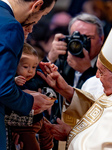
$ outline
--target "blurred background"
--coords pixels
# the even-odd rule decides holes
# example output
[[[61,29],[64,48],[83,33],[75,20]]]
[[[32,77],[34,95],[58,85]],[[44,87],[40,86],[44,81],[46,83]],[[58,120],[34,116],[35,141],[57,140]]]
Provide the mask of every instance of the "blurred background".
[[[110,0],[57,0],[55,6],[50,13],[45,16],[43,16],[41,20],[34,26],[33,31],[28,37],[26,41],[36,48],[39,54],[40,58],[41,61],[45,55],[46,56],[50,50],[52,42],[56,33],[63,33],[64,35],[68,35],[68,25],[71,19],[81,12],[84,12],[92,14],[97,16],[102,22],[104,28],[104,32],[105,38],[105,40],[112,26],[112,1]]]

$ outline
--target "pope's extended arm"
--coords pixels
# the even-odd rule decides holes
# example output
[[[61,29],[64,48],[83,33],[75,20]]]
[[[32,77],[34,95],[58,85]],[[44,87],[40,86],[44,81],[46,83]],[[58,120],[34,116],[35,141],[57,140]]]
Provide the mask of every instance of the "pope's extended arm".
[[[74,88],[67,84],[67,83],[59,73],[56,69],[54,63],[52,68],[52,64],[50,63],[44,63],[42,62],[40,66],[43,71],[45,74],[41,73],[42,72],[37,71],[37,74],[41,76],[49,85],[50,86],[59,93],[66,98],[68,102],[71,102],[72,96],[73,98]]]
[[[74,90],[75,89],[66,83],[66,82],[56,69],[54,64],[53,68],[51,65],[53,64],[47,63],[41,63],[42,67],[40,66],[46,74],[46,75],[39,72],[37,72],[38,74],[39,75],[53,88],[59,93],[66,98],[65,108],[65,112],[66,110],[70,110],[66,112],[70,114],[68,115],[71,115],[76,118],[81,118],[89,108],[94,102],[94,97],[89,93],[79,90],[78,89]],[[45,72],[44,70],[45,68]]]

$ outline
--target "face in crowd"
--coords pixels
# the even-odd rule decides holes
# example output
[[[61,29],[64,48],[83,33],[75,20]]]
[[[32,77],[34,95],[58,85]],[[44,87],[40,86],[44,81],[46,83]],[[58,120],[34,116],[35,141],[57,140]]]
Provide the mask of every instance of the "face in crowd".
[[[54,7],[55,3],[55,1],[53,1],[51,5],[43,10],[40,10],[35,12],[30,15],[29,16],[23,23],[21,23],[23,27],[25,38],[26,39],[28,35],[28,34],[32,32],[33,25],[37,23],[42,17],[43,16],[47,15],[52,9]]]
[[[36,72],[36,68],[39,63],[38,56],[32,54],[31,56],[31,54],[27,54],[23,53],[21,57],[20,61],[17,68],[17,75],[20,75],[25,77],[26,81],[27,81],[34,77],[34,76]]]
[[[98,69],[97,70],[96,77],[99,78],[102,83],[102,84],[104,88],[104,92],[107,96],[111,94],[112,94],[112,72],[103,66],[99,59],[98,59],[97,63],[97,67]]]
[[[71,34],[71,36],[74,31],[78,31],[82,34],[86,34],[85,35],[90,37],[91,41],[91,47],[89,55],[91,60],[96,57],[99,53],[101,49],[101,47],[103,43],[103,39],[101,37],[100,38],[98,34],[96,25],[88,23],[78,20],[76,21],[75,21],[71,27],[70,34]]]

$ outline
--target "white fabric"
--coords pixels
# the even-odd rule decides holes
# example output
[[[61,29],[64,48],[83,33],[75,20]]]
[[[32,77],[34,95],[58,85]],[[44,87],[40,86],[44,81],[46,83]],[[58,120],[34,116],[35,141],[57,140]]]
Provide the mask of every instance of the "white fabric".
[[[8,0],[1,0],[6,3],[8,3],[6,4],[10,6],[9,7],[13,10],[11,5]]]
[[[100,97],[104,92],[103,91],[104,89],[101,82],[99,78],[96,78],[96,76],[92,76],[94,77],[89,78],[83,85],[81,89],[84,91],[91,93],[94,97],[96,99]]]
[[[74,82],[73,87],[76,87],[80,77],[80,76],[83,74],[78,71],[75,71],[74,76]]]
[[[96,63],[98,56],[95,57],[95,58],[91,60],[91,66],[94,67],[95,63]]]
[[[102,52],[105,58],[112,64],[112,28],[111,30],[102,48]]]
[[[77,85],[80,78],[82,74],[83,73],[78,72],[80,71],[75,71],[74,76],[74,82],[73,87],[75,88]],[[97,60],[97,55],[95,58],[91,60],[91,67],[95,67],[94,66]]]
[[[103,113],[102,117],[94,124],[90,127],[80,133],[74,137],[74,138],[71,142],[69,146],[68,150],[112,150],[112,107],[108,107],[110,108],[106,108]]]
[[[69,145],[68,150],[112,150],[112,106],[110,107],[104,108],[102,116],[91,126],[79,133],[73,138]],[[95,100],[96,101],[103,93],[103,88],[101,83],[99,79],[98,79],[94,76],[86,81],[82,88],[84,91],[89,92],[91,93]],[[79,104],[83,102],[80,99],[76,98],[76,91],[73,97],[72,101],[69,107],[65,107],[65,112],[69,114],[68,112],[70,107],[74,108],[72,110],[72,111],[75,110],[75,112],[79,113],[80,118],[84,116],[83,115],[82,111],[86,109],[88,110],[88,106],[89,106],[87,102],[84,102],[83,105],[81,105]],[[106,98],[110,101],[111,103],[112,101],[112,95],[111,95]],[[74,115],[76,114],[75,113],[71,113],[75,116],[73,117],[78,117]],[[76,106],[76,103],[80,103],[78,104]],[[86,106],[87,104],[87,108]]]

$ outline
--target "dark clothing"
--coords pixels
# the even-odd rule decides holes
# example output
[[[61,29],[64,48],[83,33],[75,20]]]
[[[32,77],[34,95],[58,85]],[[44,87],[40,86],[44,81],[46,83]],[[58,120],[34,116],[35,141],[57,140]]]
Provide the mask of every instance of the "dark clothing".
[[[6,114],[8,115],[8,119],[5,115],[5,118],[6,124],[10,125],[11,127],[10,127],[12,131],[19,134],[20,135],[20,139],[23,141],[24,145],[24,150],[31,150],[29,149],[36,150],[40,150],[40,148],[44,150],[45,149],[43,148],[48,149],[53,147],[53,141],[52,136],[45,131],[44,121],[42,120],[46,119],[43,117],[43,113],[38,114],[33,116],[29,114],[29,116],[17,116],[16,112],[14,113],[10,110],[6,109]],[[40,76],[36,75],[35,76],[35,77],[26,82],[23,86],[19,86],[20,89],[23,90],[27,89],[30,90],[34,91],[38,91],[39,88],[44,89],[42,88],[48,86],[47,84]],[[39,135],[39,141],[40,143],[38,144],[36,137],[37,132]],[[10,116],[14,116],[14,120],[12,117]],[[45,139],[46,141],[46,142],[44,141]],[[40,144],[40,146],[38,145]],[[9,123],[10,121],[10,124]],[[14,123],[11,123],[12,122]]]
[[[28,115],[32,107],[33,103],[33,96],[30,95],[25,93],[19,89],[16,85],[14,81],[14,77],[16,73],[17,66],[21,56],[24,40],[24,35],[23,30],[20,23],[14,18],[14,15],[11,9],[7,4],[2,1],[0,1],[0,74],[1,72],[0,81],[0,149],[2,150],[6,150],[6,136],[4,120],[5,112],[5,108],[6,106],[13,110],[14,110],[24,115]]]
[[[74,78],[75,70],[69,66],[66,60],[64,60],[58,59],[55,64],[57,65],[60,73],[69,85],[73,86],[74,82]],[[91,67],[89,68],[83,73],[82,74],[80,77],[76,87],[80,89],[81,89],[82,86],[85,81],[91,77],[95,75],[97,70],[96,63],[95,63],[93,68]]]
[[[85,1],[86,2],[88,0],[79,0],[81,1],[77,0],[71,0],[71,3],[68,9],[68,13],[73,17],[78,14],[82,11],[82,7]]]
[[[26,89],[28,89],[34,91],[38,91],[39,88],[43,89],[41,88],[45,87],[49,85],[40,77],[41,76],[35,75],[35,77],[28,81],[22,86],[19,87],[23,90]],[[33,119],[33,123],[39,122],[43,117],[43,113],[41,113],[36,115],[35,115]]]
[[[12,127],[12,129],[14,132],[19,134],[20,135],[20,139],[24,144],[24,150],[48,150],[52,148],[53,146],[53,140],[52,135],[47,132],[46,131],[45,125],[44,124],[44,120],[46,120],[48,122],[46,118],[42,117],[44,118],[42,119],[38,122],[32,125],[33,126],[23,127]],[[38,133],[38,141],[35,134]],[[38,142],[39,140],[39,144]]]

